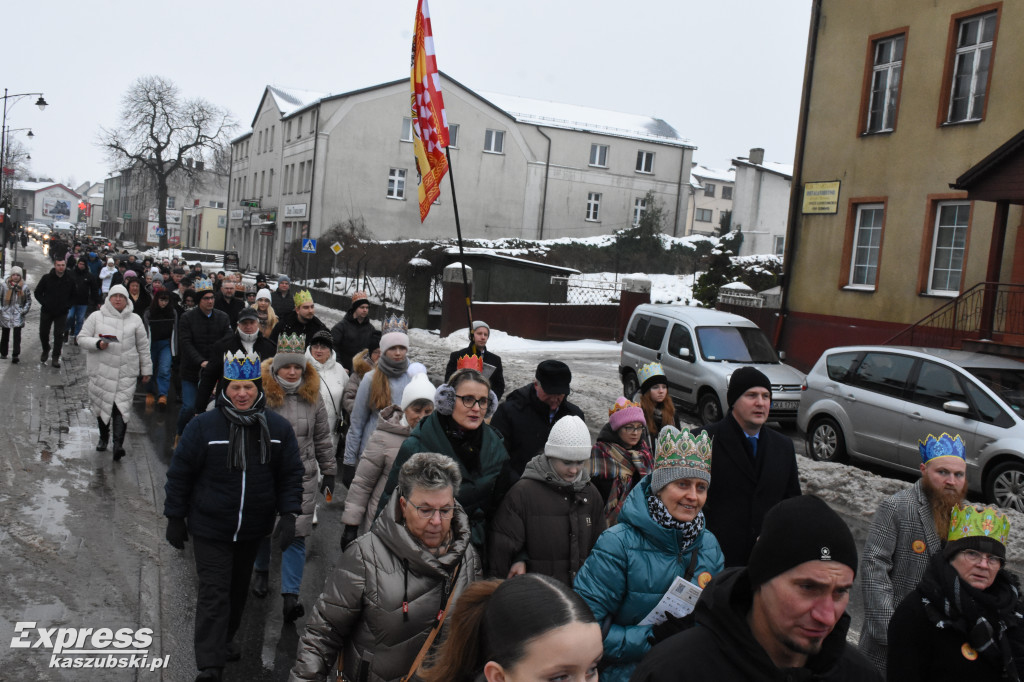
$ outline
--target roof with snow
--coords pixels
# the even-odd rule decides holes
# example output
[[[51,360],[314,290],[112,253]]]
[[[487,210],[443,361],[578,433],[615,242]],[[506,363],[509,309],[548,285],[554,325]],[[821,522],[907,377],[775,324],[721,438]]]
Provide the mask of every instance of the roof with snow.
[[[764,162],[760,164],[751,163],[748,158],[742,157],[732,159],[733,164],[756,168],[778,175],[785,177],[787,179],[792,180],[793,172],[793,165],[774,162]]]
[[[15,181],[14,186],[14,190],[27,190],[35,193],[52,187],[60,188],[77,197],[81,197],[80,194],[60,183],[48,182],[39,182]]]
[[[496,253],[494,250],[482,248],[464,248],[461,253],[457,246],[446,248],[445,253],[452,256],[474,256],[492,259],[510,261],[523,265],[536,268],[560,272],[567,274],[581,274],[578,270],[571,268],[547,264],[516,257]]]
[[[282,113],[282,118],[286,118],[302,109],[307,107],[330,95],[330,93],[268,85],[267,90],[274,97],[276,105]]]
[[[695,164],[691,171],[691,175],[695,176],[702,179],[713,180],[717,180],[723,182],[735,182],[735,169],[722,170],[709,168],[699,164]]]

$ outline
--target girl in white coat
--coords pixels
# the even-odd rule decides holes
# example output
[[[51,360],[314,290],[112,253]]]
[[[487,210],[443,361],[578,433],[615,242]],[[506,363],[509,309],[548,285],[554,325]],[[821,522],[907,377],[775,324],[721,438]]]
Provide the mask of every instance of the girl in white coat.
[[[147,383],[152,373],[152,362],[148,337],[142,319],[134,314],[125,286],[115,285],[110,288],[106,302],[87,318],[77,338],[79,347],[86,351],[89,382],[88,390],[91,406],[97,417],[100,436],[96,451],[105,451],[113,430],[113,457],[116,462],[126,454],[123,445],[137,378],[141,375],[143,383]]]

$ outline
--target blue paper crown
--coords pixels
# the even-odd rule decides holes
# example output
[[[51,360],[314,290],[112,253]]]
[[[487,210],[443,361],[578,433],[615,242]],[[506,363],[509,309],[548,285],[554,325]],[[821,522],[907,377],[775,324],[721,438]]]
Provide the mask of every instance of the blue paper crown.
[[[941,457],[957,457],[965,461],[965,445],[960,435],[951,436],[947,433],[943,433],[937,438],[930,433],[924,441],[918,441],[922,462],[926,463]]]
[[[224,354],[224,365],[223,378],[230,381],[254,381],[261,378],[261,364],[260,357],[255,353],[244,354],[240,349],[233,354],[229,351]]]
[[[199,279],[194,284],[194,290],[199,294],[209,291],[213,291],[213,286],[211,280],[207,279]]]

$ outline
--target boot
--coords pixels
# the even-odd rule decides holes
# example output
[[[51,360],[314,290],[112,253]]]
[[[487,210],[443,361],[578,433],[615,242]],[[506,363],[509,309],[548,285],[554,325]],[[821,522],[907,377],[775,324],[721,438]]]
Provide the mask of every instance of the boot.
[[[145,408],[147,412],[153,411],[155,404],[155,396],[151,393],[147,393],[145,397]]]
[[[195,679],[198,682],[219,682],[222,678],[222,668],[218,667],[209,667],[201,670]]]
[[[268,571],[254,571],[253,576],[252,593],[259,598],[265,598],[268,593]]]
[[[118,461],[126,455],[125,451],[123,447],[123,443],[126,433],[126,425],[120,412],[115,409],[112,415],[113,454],[114,461]]]
[[[107,449],[110,433],[110,429],[109,425],[103,422],[101,418],[97,417],[97,422],[100,436],[95,449],[100,452],[108,450]]]
[[[283,603],[282,612],[285,623],[292,623],[298,618],[304,615],[304,607],[298,600],[298,595],[288,593],[283,595]]]

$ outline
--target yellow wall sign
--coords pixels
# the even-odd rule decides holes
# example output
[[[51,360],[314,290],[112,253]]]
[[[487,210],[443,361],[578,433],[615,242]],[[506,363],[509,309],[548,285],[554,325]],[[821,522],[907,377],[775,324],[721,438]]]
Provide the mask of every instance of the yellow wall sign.
[[[838,208],[840,188],[840,181],[829,181],[825,182],[811,182],[805,183],[804,188],[802,214],[836,214]]]

